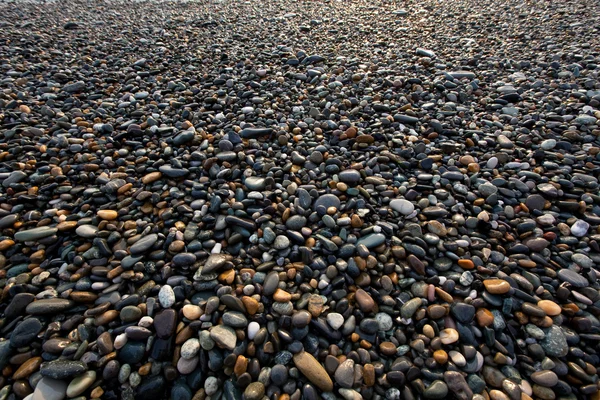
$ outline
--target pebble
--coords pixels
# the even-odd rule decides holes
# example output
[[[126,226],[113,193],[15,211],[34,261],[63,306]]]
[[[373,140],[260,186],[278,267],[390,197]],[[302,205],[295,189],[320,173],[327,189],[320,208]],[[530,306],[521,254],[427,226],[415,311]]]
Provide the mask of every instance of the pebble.
[[[404,199],[394,199],[389,203],[391,208],[396,211],[405,216],[409,215],[413,213],[415,209],[414,205],[409,201]]]
[[[304,351],[303,351],[293,355],[293,360],[295,365],[302,374],[313,384],[325,392],[329,392],[333,390],[333,382],[321,364],[310,354]]]
[[[47,377],[42,377],[38,382],[35,388],[32,399],[39,400],[61,400],[66,397],[67,387],[67,383],[61,380],[54,379]]]
[[[96,371],[88,371],[83,374],[73,379],[69,384],[66,391],[67,397],[72,398],[78,396],[82,394],[93,384],[96,379]]]
[[[158,297],[160,303],[163,308],[168,308],[172,307],[175,303],[176,299],[175,294],[172,287],[168,285],[163,285],[165,286],[162,286],[159,292]]]
[[[210,332],[210,336],[219,346],[232,351],[235,347],[237,340],[235,332],[232,328],[222,325],[218,325],[213,328]]]

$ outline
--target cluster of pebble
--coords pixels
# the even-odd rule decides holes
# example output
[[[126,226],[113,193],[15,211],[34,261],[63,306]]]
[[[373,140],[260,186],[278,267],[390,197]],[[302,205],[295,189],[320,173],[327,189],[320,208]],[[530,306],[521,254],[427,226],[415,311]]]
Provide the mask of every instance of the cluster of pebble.
[[[400,10],[394,1],[298,1],[118,2],[76,1],[0,5],[0,399],[56,400],[71,399],[384,400],[411,399],[507,400],[600,399],[600,80],[600,13],[592,0],[539,2],[503,0],[406,0]]]

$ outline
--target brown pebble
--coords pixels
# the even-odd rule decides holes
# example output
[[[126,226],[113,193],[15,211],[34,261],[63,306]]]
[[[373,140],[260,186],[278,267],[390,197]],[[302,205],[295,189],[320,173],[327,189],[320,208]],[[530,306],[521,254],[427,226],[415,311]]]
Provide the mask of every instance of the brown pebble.
[[[492,294],[503,294],[507,293],[510,289],[510,285],[507,281],[500,279],[485,279],[483,283],[487,291]]]
[[[391,342],[387,341],[385,342],[380,343],[379,348],[380,352],[384,355],[388,356],[392,356],[396,354],[397,350],[396,346]]]
[[[118,212],[113,210],[99,210],[97,213],[98,217],[102,219],[111,221],[116,219],[118,216]]]
[[[306,378],[316,386],[325,392],[329,392],[333,390],[333,382],[322,365],[309,353],[303,351],[292,356],[295,365]]]
[[[42,357],[34,357],[29,359],[22,364],[20,366],[15,372],[12,377],[15,380],[24,379],[28,377],[34,372],[37,371],[42,362]]]
[[[368,293],[362,289],[358,289],[355,294],[355,299],[362,311],[367,313],[372,312],[375,307],[375,303],[371,296]]]
[[[477,322],[480,327],[487,327],[494,323],[494,317],[492,313],[487,309],[483,308],[479,308],[476,313],[476,318]]]
[[[369,363],[368,363],[364,365],[363,370],[363,381],[367,387],[370,387],[375,385],[375,369],[373,365]]]
[[[562,310],[560,306],[554,302],[550,300],[542,300],[538,301],[537,306],[543,310],[547,315],[552,316],[556,316],[561,314]]]
[[[448,354],[443,350],[438,350],[433,353],[433,357],[437,363],[443,365],[447,363],[448,359]]]

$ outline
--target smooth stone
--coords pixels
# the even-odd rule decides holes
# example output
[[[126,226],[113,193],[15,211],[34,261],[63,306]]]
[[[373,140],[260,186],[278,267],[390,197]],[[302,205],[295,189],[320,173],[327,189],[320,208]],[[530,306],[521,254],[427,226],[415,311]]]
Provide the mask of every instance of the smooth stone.
[[[275,238],[275,240],[272,247],[278,250],[284,250],[290,247],[290,241],[286,236],[280,235]]]
[[[334,208],[339,209],[341,203],[340,199],[336,196],[332,194],[324,194],[326,195],[321,195],[314,203],[312,208],[315,210],[320,206],[322,206],[326,209],[332,207],[336,207]]]
[[[344,324],[344,318],[341,314],[333,312],[334,313],[329,313],[326,318],[327,322],[332,329],[337,330]]]
[[[362,289],[358,289],[355,294],[355,299],[359,306],[362,311],[366,313],[372,312],[375,307],[375,303],[371,296],[365,291]]]
[[[459,334],[458,331],[452,328],[446,328],[440,332],[439,336],[443,344],[451,344],[457,342],[459,338]]]
[[[81,225],[77,227],[75,231],[77,235],[83,238],[88,239],[92,239],[96,237],[99,228],[93,225]]]
[[[414,204],[407,200],[403,199],[392,199],[389,204],[392,209],[406,216],[412,214],[415,209],[415,208]]]
[[[412,317],[419,307],[421,307],[422,303],[422,299],[420,298],[412,298],[402,305],[400,312],[402,317],[406,319],[408,319]]]
[[[338,174],[338,176],[340,181],[351,185],[355,185],[359,183],[361,180],[361,175],[359,171],[352,169],[347,169],[342,171]]]
[[[585,221],[581,220],[577,220],[571,227],[571,232],[573,236],[577,237],[581,237],[585,236],[590,227],[589,223]]]
[[[13,318],[18,316],[25,312],[27,306],[35,300],[35,296],[30,293],[17,293],[12,299],[4,311],[5,318]]]
[[[562,281],[567,282],[574,286],[574,287],[581,288],[587,287],[589,284],[588,280],[583,276],[572,270],[566,268],[562,268],[557,272],[558,278]]]
[[[335,372],[334,377],[336,383],[340,386],[346,388],[352,388],[354,381],[354,361],[351,359],[347,359],[339,365]]]
[[[118,352],[119,360],[123,363],[127,363],[133,365],[139,363],[143,360],[145,354],[146,348],[144,341],[137,341],[129,340]]]
[[[226,254],[211,254],[206,261],[202,269],[202,274],[206,275],[210,273],[214,272],[220,269],[230,260],[231,260],[231,256]]]
[[[161,375],[156,375],[142,381],[142,382],[137,388],[136,400],[160,400],[164,398],[164,391],[166,383],[165,378]]]
[[[552,387],[558,384],[558,377],[555,372],[548,370],[544,370],[542,371],[537,371],[531,374],[532,381],[536,383],[545,387]]]
[[[483,283],[487,291],[492,294],[503,294],[507,293],[510,289],[510,285],[507,281],[500,279],[485,279]]]
[[[363,245],[369,249],[376,247],[384,243],[385,243],[386,238],[384,234],[379,233],[373,233],[361,238],[357,241],[356,246]]]
[[[231,351],[235,348],[237,341],[237,337],[235,331],[231,328],[227,326],[221,325],[216,325],[210,332],[210,337],[221,347]]]
[[[25,310],[27,314],[35,315],[58,314],[69,309],[74,306],[74,302],[70,300],[57,298],[53,298],[49,299],[45,299],[37,300],[31,303],[27,306]]]
[[[35,228],[28,230],[16,232],[13,238],[17,241],[33,241],[41,239],[56,234],[58,231],[58,229],[54,227],[45,226],[41,227]]]
[[[250,176],[245,179],[244,183],[249,190],[256,191],[263,191],[266,187],[266,179],[261,177],[254,176]]]
[[[261,400],[265,393],[265,385],[261,382],[254,382],[249,385],[245,388],[243,395],[243,400]]]
[[[61,380],[53,379],[48,377],[44,377],[39,380],[35,388],[32,399],[35,400],[62,400],[66,397],[67,387],[67,383]]]
[[[233,328],[236,329],[246,328],[248,325],[248,321],[244,314],[240,312],[234,311],[229,311],[223,314],[222,319],[224,324]]]
[[[81,375],[73,379],[67,388],[66,393],[69,398],[78,396],[82,394],[93,384],[96,379],[96,372],[92,370],[93,371],[88,371]]]
[[[380,312],[375,315],[375,319],[378,323],[379,331],[388,331],[392,329],[394,324],[391,316],[385,313]]]
[[[200,350],[200,344],[199,339],[195,338],[190,338],[182,345],[181,350],[181,357],[185,358],[186,359],[190,359],[196,356]]]
[[[294,364],[307,379],[316,386],[325,392],[331,392],[333,389],[333,382],[323,366],[309,353],[303,351],[296,354],[293,357]]]
[[[445,382],[440,380],[436,380],[423,392],[423,396],[428,399],[442,399],[446,397],[448,393],[448,387]]]
[[[130,251],[132,255],[137,255],[142,254],[149,250],[156,242],[158,239],[158,234],[148,234],[137,241],[130,247]]]
[[[175,294],[172,287],[169,285],[163,285],[160,290],[158,296],[159,301],[162,307],[164,308],[168,308],[172,307],[175,303],[176,301]]]
[[[260,324],[259,324],[255,321],[253,321],[248,324],[248,338],[249,340],[253,340],[256,336],[260,329]]]

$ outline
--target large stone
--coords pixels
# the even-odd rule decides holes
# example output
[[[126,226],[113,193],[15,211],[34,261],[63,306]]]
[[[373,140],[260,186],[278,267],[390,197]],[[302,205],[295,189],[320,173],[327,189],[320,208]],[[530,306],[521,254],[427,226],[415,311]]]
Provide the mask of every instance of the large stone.
[[[293,358],[294,363],[300,372],[313,384],[325,392],[331,392],[333,389],[333,382],[323,366],[309,353],[303,351],[294,355]]]

